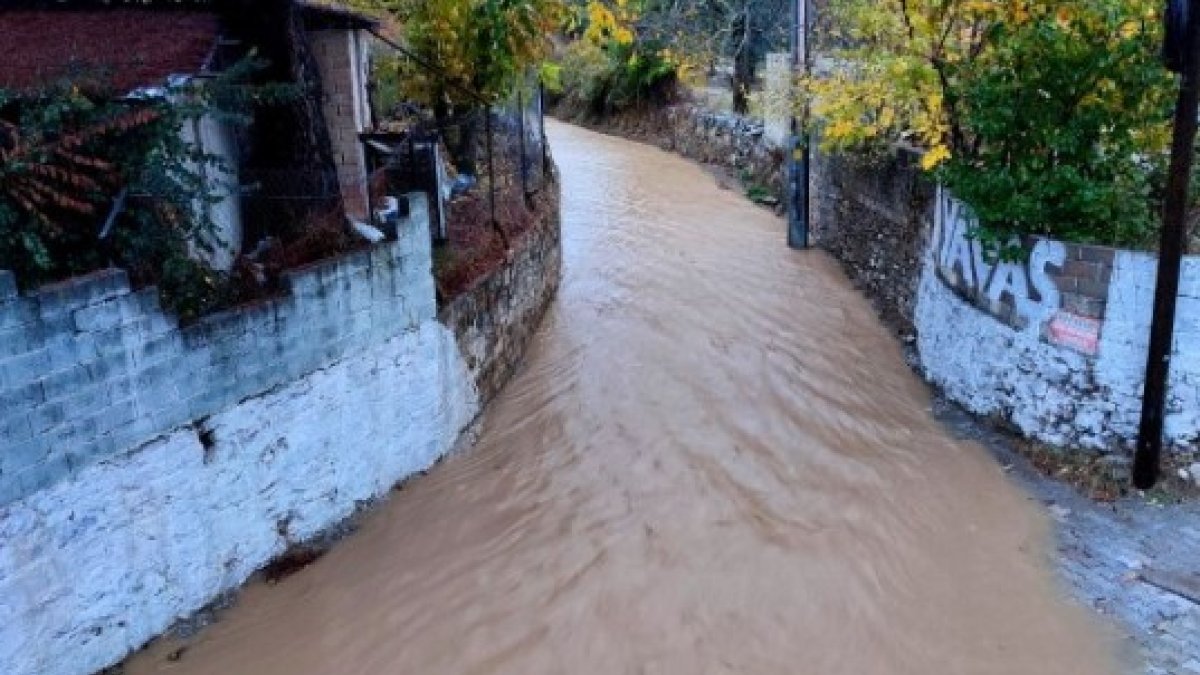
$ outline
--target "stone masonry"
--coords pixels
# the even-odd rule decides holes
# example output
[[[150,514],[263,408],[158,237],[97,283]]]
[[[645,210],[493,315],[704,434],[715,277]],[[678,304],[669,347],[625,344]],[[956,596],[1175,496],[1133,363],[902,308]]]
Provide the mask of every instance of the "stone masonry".
[[[907,338],[915,335],[914,314],[918,284],[928,237],[927,220],[934,196],[933,187],[922,181],[914,154],[902,152],[896,157],[877,164],[859,162],[850,158],[814,153],[811,169],[812,190],[811,237],[816,245],[828,251],[841,262],[849,278],[872,299],[885,322],[898,333]]]
[[[21,295],[11,274],[0,273],[0,549],[0,662],[11,675],[87,675],[108,666],[230,590],[291,548],[318,536],[451,451],[482,409],[477,381],[492,395],[510,375],[557,285],[560,261],[557,213],[516,245],[512,260],[480,284],[476,298],[446,311],[456,330],[438,322],[426,199],[412,195],[412,217],[401,224],[399,240],[293,271],[286,277],[286,295],[181,326],[158,308],[155,289],[132,290],[124,273],[112,270]]]
[[[785,149],[768,138],[765,124],[736,115],[716,112],[694,104],[681,104],[664,108],[634,109],[614,114],[599,120],[573,114],[564,109],[557,113],[573,122],[612,134],[651,144],[699,162],[720,167],[741,178],[746,187],[754,186],[765,189],[782,202],[785,184],[784,161]]]
[[[482,400],[485,404],[496,395],[508,380],[521,360],[541,318],[555,294],[561,277],[562,253],[558,183],[550,184],[539,200],[540,221],[517,241],[509,263],[450,301],[439,313],[440,321],[454,332]]]
[[[1035,238],[1025,242],[1031,258],[1024,262],[993,261],[963,233],[969,229],[969,213],[958,211],[953,200],[922,179],[913,157],[903,153],[897,158],[878,164],[856,164],[846,159],[817,155],[814,162],[812,231],[815,242],[842,261],[852,279],[877,303],[885,320],[916,345],[920,369],[945,395],[973,412],[1002,420],[1028,436],[1053,445],[1107,452],[1127,449],[1135,436],[1140,405],[1156,267],[1153,255]],[[1200,258],[1189,258],[1184,266],[1166,433],[1175,446],[1190,448],[1200,437]]]

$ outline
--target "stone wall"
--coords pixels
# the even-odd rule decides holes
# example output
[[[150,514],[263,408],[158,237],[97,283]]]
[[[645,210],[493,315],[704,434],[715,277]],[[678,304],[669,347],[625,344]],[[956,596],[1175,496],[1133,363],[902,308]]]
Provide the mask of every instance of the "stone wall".
[[[849,158],[814,153],[811,166],[812,196],[810,231],[813,242],[839,259],[852,281],[872,299],[885,322],[902,336],[908,339],[915,334],[914,322],[918,283],[928,239],[928,213],[933,200],[933,187],[922,179],[914,154],[902,152],[897,157],[875,163],[863,163]]]
[[[1024,243],[1030,254],[1027,263],[993,263],[964,235],[973,223],[968,209],[921,178],[913,157],[902,156],[884,164],[855,164],[846,159],[818,156],[813,163],[813,241],[842,261],[850,277],[876,302],[884,319],[914,344],[919,367],[928,380],[970,411],[1000,420],[1029,437],[1058,446],[1105,452],[1127,450],[1135,439],[1140,408],[1156,269],[1153,255],[1034,238]],[[1184,266],[1166,430],[1170,443],[1182,449],[1200,440],[1200,258],[1189,258]]]
[[[486,403],[500,391],[520,362],[546,309],[556,293],[561,276],[562,261],[559,183],[553,182],[548,185],[539,202],[539,222],[515,242],[509,263],[452,300],[439,312],[440,321],[454,332],[481,398]]]
[[[967,209],[943,192],[935,207],[931,246],[924,263],[917,305],[918,349],[926,376],[954,399],[975,413],[1000,416],[1027,436],[1055,445],[1111,452],[1129,447],[1137,435],[1156,273],[1156,260],[1150,254],[1040,239],[1025,242],[1030,256],[1025,262],[990,262],[964,234],[974,224]],[[1166,428],[1168,440],[1182,449],[1200,440],[1200,257],[1186,260],[1179,301]]]
[[[681,104],[663,108],[635,109],[614,114],[601,120],[558,109],[555,114],[571,122],[604,132],[657,146],[696,161],[721,167],[738,176],[747,187],[755,186],[764,188],[782,203],[786,180],[784,162],[785,150],[767,138],[764,123],[731,114],[715,112],[694,104]]]
[[[492,396],[511,371],[488,363],[515,364],[538,318],[558,280],[536,277],[558,274],[557,219],[519,245],[512,263],[484,282],[490,299],[450,311],[459,326],[483,326],[498,339],[459,343],[454,331],[438,321],[425,199],[414,195],[413,217],[401,225],[399,241],[292,272],[285,296],[181,327],[157,307],[155,290],[132,291],[121,271],[106,272],[20,296],[10,274],[0,273],[0,579],[0,661],[12,675],[56,673],[85,675],[104,668],[243,581],[293,546],[311,539],[450,451],[481,410],[480,380]]]

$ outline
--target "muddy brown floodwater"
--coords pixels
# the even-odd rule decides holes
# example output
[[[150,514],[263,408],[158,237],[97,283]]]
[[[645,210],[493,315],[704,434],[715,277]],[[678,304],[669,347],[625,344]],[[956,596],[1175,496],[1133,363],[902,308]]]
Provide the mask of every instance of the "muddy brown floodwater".
[[[274,586],[252,585],[218,623],[199,633],[175,662],[167,658],[179,645],[160,642],[126,666],[129,673],[238,675],[645,674],[757,673],[814,675],[935,674],[1098,674],[1117,672],[1117,641],[1058,587],[1050,558],[1050,526],[980,446],[952,440],[930,416],[928,392],[906,366],[896,343],[828,256],[786,249],[782,221],[716,185],[703,169],[652,148],[553,123],[550,136],[563,176],[566,274],[561,292],[519,373],[487,413],[479,443],[399,491],[353,535],[317,563]]]

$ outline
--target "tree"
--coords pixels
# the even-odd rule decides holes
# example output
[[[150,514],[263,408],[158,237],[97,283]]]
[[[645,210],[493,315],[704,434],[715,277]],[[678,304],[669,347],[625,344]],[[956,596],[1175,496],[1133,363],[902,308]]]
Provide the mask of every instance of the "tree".
[[[640,24],[646,34],[666,44],[672,44],[690,60],[713,64],[720,58],[730,59],[733,64],[731,87],[733,91],[735,112],[747,113],[750,92],[756,78],[758,65],[767,53],[788,49],[792,0],[644,0]]]
[[[924,148],[923,165],[973,208],[981,223],[975,234],[999,255],[1019,255],[1012,242],[1021,235],[1038,233],[1072,240],[1119,244],[1135,243],[1153,227],[1157,181],[1160,177],[1168,138],[1172,79],[1157,61],[1161,30],[1156,0],[831,0],[820,40],[828,65],[803,82],[812,117],[810,124],[827,150],[887,152],[898,142]]]
[[[386,14],[399,28],[405,46],[417,59],[400,57],[393,60],[404,96],[412,101],[428,105],[443,125],[453,118],[465,119],[467,127],[458,157],[461,168],[474,174],[475,121],[480,112],[512,93],[523,75],[531,68],[538,66],[550,51],[549,35],[560,23],[564,6],[562,0],[350,0],[349,4],[357,9]]]

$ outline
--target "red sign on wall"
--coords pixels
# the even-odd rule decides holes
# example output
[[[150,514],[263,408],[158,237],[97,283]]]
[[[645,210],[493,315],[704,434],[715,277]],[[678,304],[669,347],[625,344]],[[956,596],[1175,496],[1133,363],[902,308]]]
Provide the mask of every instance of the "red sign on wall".
[[[1048,325],[1048,338],[1052,343],[1074,349],[1088,355],[1094,356],[1098,353],[1100,335],[1102,324],[1098,320],[1064,311],[1058,311]]]

